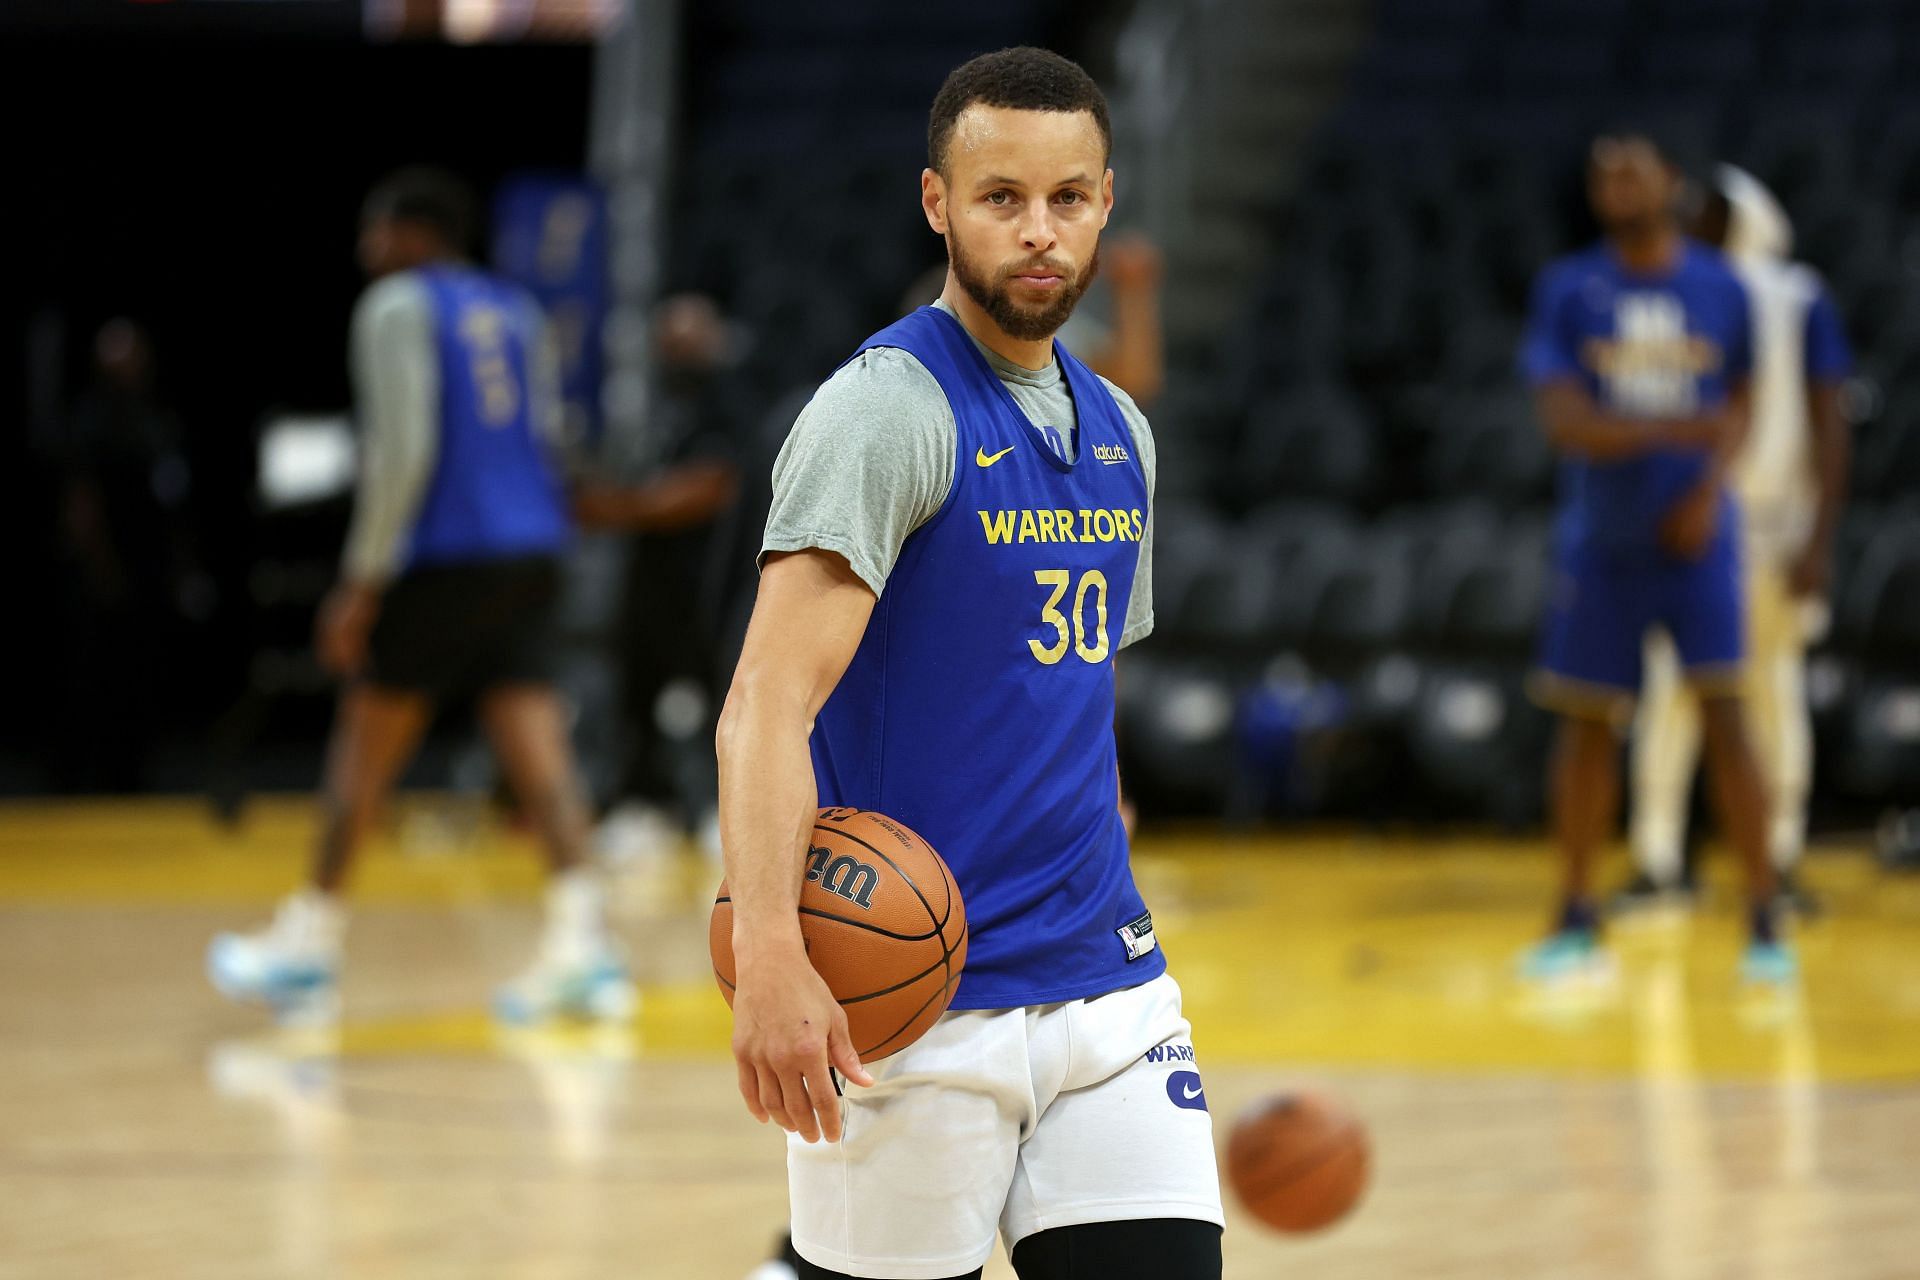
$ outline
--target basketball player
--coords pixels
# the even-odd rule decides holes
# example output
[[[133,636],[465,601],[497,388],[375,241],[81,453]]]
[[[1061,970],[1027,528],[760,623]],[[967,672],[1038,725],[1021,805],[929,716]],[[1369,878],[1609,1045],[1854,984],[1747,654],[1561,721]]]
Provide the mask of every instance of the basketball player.
[[[1742,556],[1749,647],[1745,691],[1772,804],[1768,846],[1784,904],[1808,908],[1813,903],[1793,878],[1804,843],[1812,764],[1811,729],[1803,681],[1810,622],[1823,615],[1847,477],[1849,444],[1841,393],[1853,363],[1836,307],[1814,270],[1788,260],[1793,229],[1769,191],[1745,171],[1721,165],[1694,231],[1703,241],[1724,247],[1752,302],[1754,329],[1754,424],[1732,470],[1741,508]],[[1632,846],[1641,872],[1625,897],[1648,898],[1680,888],[1688,799],[1699,746],[1699,722],[1691,701],[1684,696],[1670,641],[1651,639],[1634,745]]]
[[[1522,357],[1547,434],[1564,459],[1554,578],[1534,696],[1561,716],[1549,785],[1554,829],[1566,870],[1561,906],[1550,936],[1523,959],[1523,973],[1541,980],[1604,972],[1590,868],[1615,819],[1619,786],[1619,734],[1641,685],[1643,640],[1656,626],[1671,636],[1688,684],[1700,702],[1712,791],[1724,830],[1745,865],[1751,906],[1751,940],[1741,970],[1752,981],[1786,981],[1795,961],[1775,932],[1772,871],[1765,850],[1765,794],[1747,737],[1739,680],[1743,650],[1736,511],[1724,485],[1729,464],[1747,429],[1752,332],[1747,294],[1720,253],[1683,235],[1677,219],[1680,173],[1652,140],[1636,132],[1600,136],[1590,151],[1588,195],[1605,236],[1601,244],[1552,265],[1538,281]]]
[[[572,508],[592,524],[666,528],[705,515],[727,486],[714,476],[670,477],[648,490],[582,484],[570,496],[555,457],[561,412],[557,359],[544,321],[529,296],[464,259],[476,223],[472,198],[457,180],[433,171],[408,169],[380,184],[365,202],[358,252],[372,283],[356,306],[350,348],[365,457],[339,584],[325,600],[316,645],[324,665],[347,681],[330,746],[322,797],[322,829],[308,885],[282,903],[273,922],[259,933],[217,936],[207,954],[210,978],[229,997],[266,1002],[283,1016],[317,1020],[331,1015],[345,916],[340,894],[366,831],[420,742],[438,702],[477,691],[482,720],[509,783],[539,835],[551,873],[545,932],[530,968],[496,996],[496,1013],[520,1022],[561,1014],[614,1018],[630,1014],[634,992],[603,921],[600,885],[584,858],[589,816],[553,675],[560,556],[572,538]]]
[[[1095,273],[1097,241],[1113,205],[1109,120],[1103,95],[1079,66],[1047,51],[1019,47],[976,58],[951,74],[932,105],[922,211],[948,248],[949,270],[941,297],[867,340],[803,410],[776,464],[756,608],[718,732],[723,850],[735,908],[735,1054],[747,1109],[788,1129],[792,1232],[800,1277],[978,1278],[998,1230],[1025,1280],[1134,1274],[1209,1280],[1220,1276],[1220,1206],[1209,1119],[1179,996],[1132,878],[1120,815],[1114,737],[1114,652],[1149,633],[1152,435],[1132,401],[1051,340]],[[806,959],[797,922],[797,892],[818,804],[882,809],[922,834],[951,864],[969,909],[971,953],[951,1011],[919,1042],[867,1070],[856,1058],[844,1015]]]

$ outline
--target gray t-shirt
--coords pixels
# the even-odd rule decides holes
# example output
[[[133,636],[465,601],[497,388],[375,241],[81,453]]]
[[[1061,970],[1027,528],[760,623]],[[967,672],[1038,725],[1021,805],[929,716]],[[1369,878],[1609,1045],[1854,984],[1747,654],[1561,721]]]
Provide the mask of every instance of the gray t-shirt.
[[[772,503],[760,554],[818,548],[840,554],[877,597],[881,594],[906,538],[940,510],[953,486],[959,429],[939,381],[914,356],[896,347],[866,350],[827,380],[799,415],[774,465]],[[1074,403],[1057,359],[1042,371],[1027,370],[975,343],[1032,424],[1057,428],[1072,459],[1076,441]],[[1120,643],[1121,648],[1147,635],[1153,627],[1151,561],[1156,456],[1150,427],[1130,396],[1103,378],[1130,428],[1148,489],[1149,509]]]

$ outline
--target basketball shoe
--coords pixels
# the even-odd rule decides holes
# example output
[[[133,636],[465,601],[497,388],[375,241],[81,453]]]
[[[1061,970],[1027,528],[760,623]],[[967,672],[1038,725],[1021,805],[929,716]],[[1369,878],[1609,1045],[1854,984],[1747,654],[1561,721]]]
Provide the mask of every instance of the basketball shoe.
[[[1758,986],[1788,986],[1796,980],[1799,970],[1798,961],[1792,949],[1785,942],[1754,939],[1747,947],[1740,965],[1740,975],[1743,982]]]
[[[497,990],[494,1001],[495,1015],[506,1023],[525,1024],[556,1018],[575,1018],[599,1021],[625,1021],[635,1014],[638,1001],[622,954],[604,926],[601,887],[590,869],[582,868],[556,876],[548,889],[546,929],[531,965],[520,976]]]
[[[292,894],[280,904],[270,925],[249,934],[220,933],[210,942],[206,960],[208,975],[216,989],[231,999],[267,1004],[282,1021],[326,1021],[338,1013],[337,974],[345,912],[327,895],[311,889]]]
[[[1549,984],[1608,981],[1615,975],[1611,956],[1600,943],[1593,929],[1574,928],[1560,930],[1523,952],[1517,965],[1520,976],[1528,981]]]

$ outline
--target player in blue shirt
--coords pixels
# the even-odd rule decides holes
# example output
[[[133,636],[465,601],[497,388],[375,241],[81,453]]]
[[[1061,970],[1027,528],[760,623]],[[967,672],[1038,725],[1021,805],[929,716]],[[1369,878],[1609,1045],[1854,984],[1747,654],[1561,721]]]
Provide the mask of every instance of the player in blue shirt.
[[[1795,966],[1774,928],[1772,870],[1766,857],[1766,795],[1748,738],[1739,682],[1744,645],[1736,510],[1725,483],[1729,465],[1748,428],[1751,324],[1747,294],[1722,255],[1682,235],[1677,210],[1681,175],[1655,142],[1639,133],[1623,132],[1597,138],[1590,155],[1589,196],[1604,235],[1601,244],[1551,265],[1537,283],[1521,359],[1549,437],[1563,458],[1555,569],[1533,694],[1561,717],[1550,782],[1554,832],[1567,866],[1561,906],[1550,937],[1524,957],[1524,972],[1543,979],[1607,972],[1591,883],[1592,862],[1614,826],[1620,787],[1619,735],[1641,686],[1644,637],[1656,626],[1670,634],[1701,709],[1713,795],[1724,828],[1748,872],[1752,935],[1742,972],[1752,980],[1784,981]]]
[[[544,845],[550,871],[547,926],[530,968],[496,995],[496,1011],[516,1023],[562,1014],[621,1019],[634,1003],[624,965],[605,925],[597,876],[585,856],[591,813],[568,738],[566,710],[555,686],[561,556],[571,541],[575,518],[600,527],[672,527],[705,517],[730,489],[731,477],[687,468],[636,488],[570,480],[562,457],[558,358],[545,320],[530,295],[465,258],[476,221],[471,194],[450,174],[407,169],[377,186],[363,210],[359,257],[372,282],[355,308],[351,347],[363,462],[340,580],[322,608],[315,639],[322,664],[345,681],[323,786],[321,831],[307,885],[287,898],[265,930],[217,936],[207,953],[210,978],[228,996],[266,1003],[284,1018],[321,1022],[335,1016],[348,875],[376,815],[415,752],[439,704],[472,693],[507,780]]]
[[[1222,1221],[1209,1115],[1181,1000],[1130,872],[1112,735],[1115,652],[1150,629],[1151,435],[1136,406],[1053,339],[1093,275],[1099,236],[1114,201],[1105,98],[1081,67],[1030,47],[983,55],[953,72],[933,102],[921,208],[950,259],[941,297],[869,339],[802,412],[777,463],[756,606],[718,733],[722,838],[735,914],[734,1050],[748,1110],[787,1127],[792,1228],[800,1279],[979,1277],[998,1230],[1026,1280],[1129,1274],[1218,1280]],[[967,905],[971,945],[953,1006],[920,1041],[866,1069],[848,1040],[846,1017],[806,958],[796,912],[808,837],[820,803],[884,810],[922,834],[949,862]]]

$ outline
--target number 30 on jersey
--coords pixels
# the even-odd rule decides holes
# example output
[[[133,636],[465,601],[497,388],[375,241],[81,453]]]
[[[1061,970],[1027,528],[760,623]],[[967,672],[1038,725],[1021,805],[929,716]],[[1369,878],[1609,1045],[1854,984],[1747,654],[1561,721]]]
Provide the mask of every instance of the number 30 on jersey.
[[[1055,629],[1058,637],[1051,645],[1043,645],[1039,639],[1029,639],[1028,644],[1033,656],[1044,665],[1056,665],[1065,657],[1070,646],[1079,658],[1088,663],[1099,663],[1106,659],[1110,651],[1108,627],[1108,585],[1103,573],[1097,569],[1088,569],[1075,586],[1068,568],[1034,571],[1035,583],[1052,590],[1041,611],[1041,621]],[[1074,591],[1070,617],[1061,613],[1059,606],[1071,586]],[[1085,622],[1089,595],[1093,596],[1094,624],[1091,639]]]

